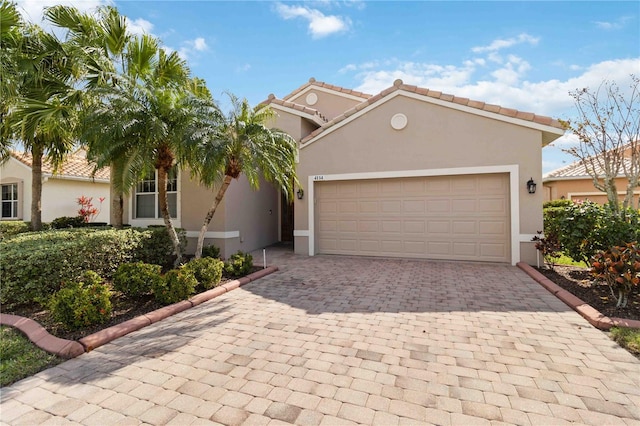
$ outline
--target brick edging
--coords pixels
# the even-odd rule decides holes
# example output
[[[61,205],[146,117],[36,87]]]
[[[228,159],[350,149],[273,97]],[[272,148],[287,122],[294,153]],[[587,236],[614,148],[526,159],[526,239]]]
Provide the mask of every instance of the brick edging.
[[[587,320],[591,324],[597,328],[607,330],[615,326],[640,329],[640,321],[620,318],[610,318],[604,315],[577,297],[553,282],[541,273],[531,266],[523,262],[518,262],[517,266],[521,269],[537,282],[557,297]]]
[[[104,329],[75,341],[59,338],[51,335],[39,324],[33,320],[15,315],[0,313],[0,324],[14,327],[22,332],[37,346],[50,353],[66,358],[74,358],[125,335],[207,301],[277,271],[278,266],[271,266],[236,280],[231,281],[207,291],[198,294],[189,299],[155,310],[126,321]]]

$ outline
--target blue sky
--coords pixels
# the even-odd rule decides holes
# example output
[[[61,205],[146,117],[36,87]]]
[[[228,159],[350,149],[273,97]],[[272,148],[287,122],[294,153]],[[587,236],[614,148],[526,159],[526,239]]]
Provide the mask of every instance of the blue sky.
[[[281,98],[313,77],[321,81],[374,94],[390,86],[397,77],[407,83],[504,106],[565,119],[573,117],[575,113],[569,91],[584,87],[596,88],[604,79],[615,80],[623,90],[628,86],[630,73],[640,75],[640,3],[636,1],[620,2],[568,2],[520,1],[516,2],[350,1],[225,2],[219,1],[175,1],[27,0],[17,2],[25,17],[41,24],[42,8],[56,3],[72,4],[85,11],[105,3],[114,5],[126,16],[133,31],[150,33],[160,38],[168,49],[178,51],[188,62],[193,74],[206,80],[209,88],[224,109],[224,92],[229,91],[256,104],[272,93]],[[568,135],[543,150],[543,171],[547,172],[574,161],[560,150],[576,141]]]

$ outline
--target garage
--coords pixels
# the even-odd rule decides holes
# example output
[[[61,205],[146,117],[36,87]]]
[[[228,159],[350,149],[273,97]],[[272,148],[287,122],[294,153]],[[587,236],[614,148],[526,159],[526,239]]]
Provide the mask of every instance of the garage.
[[[338,180],[315,183],[317,252],[321,254],[332,254],[504,262],[510,262],[510,244],[509,173],[484,174],[353,180]]]

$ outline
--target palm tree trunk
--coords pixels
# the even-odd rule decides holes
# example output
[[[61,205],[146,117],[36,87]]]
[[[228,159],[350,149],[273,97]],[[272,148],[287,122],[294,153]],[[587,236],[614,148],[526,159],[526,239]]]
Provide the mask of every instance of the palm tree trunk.
[[[119,229],[123,228],[123,196],[122,192],[116,188],[115,181],[118,172],[115,169],[115,164],[112,164],[110,171],[110,206],[111,204],[110,213],[110,222],[113,227]]]
[[[174,247],[174,253],[176,257],[174,264],[175,267],[179,266],[182,260],[182,256],[179,238],[171,220],[168,204],[167,187],[168,169],[161,167],[158,170],[158,187],[160,207],[161,213],[170,238]]]
[[[36,231],[40,231],[42,228],[41,204],[42,194],[42,168],[43,148],[36,143],[31,147],[32,161],[32,189],[31,212],[31,230]]]
[[[201,258],[204,243],[205,235],[207,231],[209,225],[223,197],[231,182],[232,177],[226,174],[224,180],[214,200],[214,202],[211,208],[208,212],[206,216],[202,227],[199,235],[196,249],[195,256],[196,259]]]

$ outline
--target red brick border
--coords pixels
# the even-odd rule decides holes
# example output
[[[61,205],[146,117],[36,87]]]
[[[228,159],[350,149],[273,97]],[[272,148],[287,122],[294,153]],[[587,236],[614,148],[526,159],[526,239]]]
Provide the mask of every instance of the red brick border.
[[[516,265],[545,288],[586,319],[590,323],[594,326],[603,330],[607,330],[615,326],[634,328],[640,329],[640,321],[620,318],[611,318],[607,317],[577,297],[551,281],[533,267],[523,262],[520,262]]]
[[[0,325],[5,325],[17,328],[22,332],[36,345],[46,351],[65,358],[73,358],[139,329],[212,299],[241,286],[277,271],[278,266],[270,266],[264,269],[251,274],[238,280],[228,282],[220,286],[194,296],[190,299],[170,305],[102,330],[75,341],[63,339],[50,335],[41,325],[31,319],[9,314],[0,314]]]

